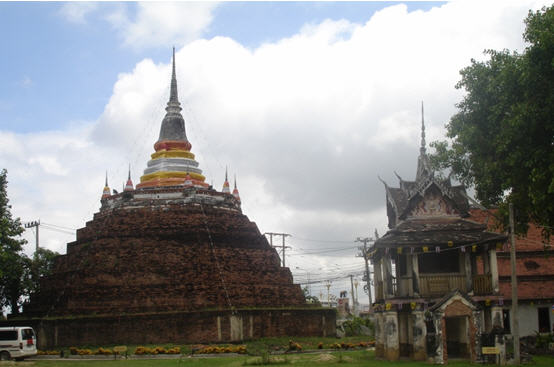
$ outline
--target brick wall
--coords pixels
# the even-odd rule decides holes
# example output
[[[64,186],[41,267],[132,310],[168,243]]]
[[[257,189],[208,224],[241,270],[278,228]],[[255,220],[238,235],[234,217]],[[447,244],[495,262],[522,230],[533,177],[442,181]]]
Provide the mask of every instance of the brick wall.
[[[153,344],[178,343],[189,344],[194,343],[241,342],[232,338],[230,318],[232,314],[228,311],[207,311],[205,312],[180,312],[153,314],[72,318],[56,318],[40,320],[35,319],[3,321],[0,325],[4,326],[25,324],[33,327],[37,333],[38,345],[39,349],[51,349],[57,347],[92,345],[102,346],[118,344]],[[293,336],[335,336],[336,311],[332,309],[255,309],[253,310],[238,310],[236,315],[242,320],[238,323],[242,328],[243,340],[265,337]]]
[[[518,279],[518,299],[523,300],[550,299],[554,298],[554,235],[550,240],[546,247],[542,237],[541,228],[529,223],[529,229],[526,236],[520,236],[516,237],[516,271]],[[500,286],[500,292],[507,300],[511,299],[511,266],[509,248],[505,246],[505,250],[497,252],[497,258]],[[483,223],[488,223],[489,230],[494,231],[498,231],[494,216],[494,211],[489,211],[477,209],[470,210],[471,219]]]

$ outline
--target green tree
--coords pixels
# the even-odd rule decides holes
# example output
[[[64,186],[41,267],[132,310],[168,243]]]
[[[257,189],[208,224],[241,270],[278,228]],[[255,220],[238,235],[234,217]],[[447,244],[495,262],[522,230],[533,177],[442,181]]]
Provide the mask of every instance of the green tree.
[[[0,307],[9,306],[13,314],[18,314],[21,301],[21,296],[25,294],[27,285],[26,280],[30,263],[30,260],[22,253],[22,247],[26,242],[26,240],[18,238],[24,230],[19,218],[12,219],[11,208],[7,194],[7,172],[4,168],[0,174]]]
[[[29,269],[29,282],[27,292],[30,295],[37,293],[40,289],[40,279],[51,274],[54,266],[55,258],[60,255],[56,252],[44,248],[40,248],[34,253]]]
[[[430,158],[436,169],[450,168],[455,177],[463,183],[475,187],[477,199],[486,206],[498,206],[501,222],[506,223],[508,202],[514,203],[517,232],[526,233],[529,221],[544,227],[543,236],[550,237],[554,224],[554,10],[550,7],[534,12],[530,11],[525,21],[526,27],[523,37],[528,45],[522,54],[515,52],[486,50],[487,60],[482,62],[471,59],[471,65],[461,70],[461,79],[455,87],[465,89],[467,93],[457,105],[458,111],[447,124],[447,136],[451,140],[431,143],[436,153]]]

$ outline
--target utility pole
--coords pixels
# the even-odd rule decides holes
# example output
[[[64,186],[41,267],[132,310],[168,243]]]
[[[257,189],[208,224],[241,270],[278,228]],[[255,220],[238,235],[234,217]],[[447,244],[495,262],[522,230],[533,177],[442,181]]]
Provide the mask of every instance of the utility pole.
[[[370,238],[362,238],[358,237],[355,242],[359,242],[363,243],[363,247],[357,247],[360,251],[360,253],[358,253],[357,257],[363,257],[365,262],[366,280],[366,284],[368,292],[369,304],[369,313],[373,313],[372,304],[372,295],[370,283],[369,260],[367,254],[367,243],[372,241],[372,239]]]
[[[327,280],[325,285],[327,289],[327,299],[329,309],[331,307],[330,304],[330,292],[331,282],[328,280]]]
[[[286,268],[285,255],[285,249],[290,248],[292,247],[288,246],[285,246],[285,238],[291,236],[290,234],[282,233],[265,232],[264,235],[269,235],[270,239],[270,245],[274,248],[281,248],[282,256],[282,266]],[[273,236],[281,236],[282,238],[282,245],[280,246],[273,246]]]
[[[36,250],[34,251],[38,251],[39,247],[39,233],[40,219],[37,221],[33,221],[26,223],[25,223],[24,227],[27,228],[37,227],[36,228],[36,233],[35,231],[36,236],[35,241],[36,239]]]
[[[509,214],[510,236],[510,240],[511,244],[510,248],[511,270],[512,299],[512,317],[509,318],[512,320],[513,328],[512,332],[513,338],[514,364],[519,365],[520,363],[520,349],[518,304],[517,282],[516,263],[516,254],[515,231],[514,220],[513,205],[510,201],[509,206]]]
[[[353,279],[353,275],[349,275],[351,282],[351,287],[352,309],[352,314],[356,315],[355,314],[355,299],[354,290]]]
[[[355,293],[355,299],[356,309],[359,313],[358,306],[359,305],[358,298],[358,294],[357,290],[358,286],[358,280],[357,277],[354,281]]]

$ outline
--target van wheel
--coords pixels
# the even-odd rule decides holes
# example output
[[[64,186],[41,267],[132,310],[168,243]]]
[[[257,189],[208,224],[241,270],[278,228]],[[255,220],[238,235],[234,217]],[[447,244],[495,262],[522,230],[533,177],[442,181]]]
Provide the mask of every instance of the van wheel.
[[[10,352],[4,351],[0,353],[0,360],[4,361],[8,361],[12,358],[11,357],[9,353]]]

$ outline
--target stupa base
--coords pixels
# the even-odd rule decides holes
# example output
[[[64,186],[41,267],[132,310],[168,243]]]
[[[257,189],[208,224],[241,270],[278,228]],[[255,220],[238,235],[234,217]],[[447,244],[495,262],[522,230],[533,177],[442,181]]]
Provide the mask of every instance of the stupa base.
[[[7,321],[1,321],[0,326],[31,326],[36,330],[38,348],[43,350],[59,347],[90,345],[102,346],[119,344],[123,345],[162,344],[170,343],[181,344],[238,342],[265,337],[300,336],[335,336],[336,313],[334,309],[312,308],[252,308],[254,309],[223,310],[137,314],[68,316],[41,318],[11,318]]]

